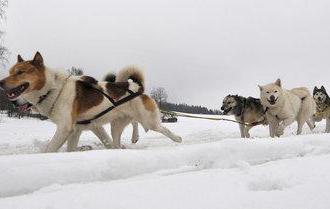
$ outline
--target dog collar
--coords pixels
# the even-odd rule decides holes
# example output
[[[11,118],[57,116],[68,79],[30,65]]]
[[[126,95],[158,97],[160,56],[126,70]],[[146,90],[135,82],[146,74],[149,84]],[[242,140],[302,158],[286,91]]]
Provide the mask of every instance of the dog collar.
[[[50,89],[47,93],[39,97],[39,101],[37,103],[38,105],[42,103],[46,98],[47,100],[47,98],[51,92],[51,91]]]

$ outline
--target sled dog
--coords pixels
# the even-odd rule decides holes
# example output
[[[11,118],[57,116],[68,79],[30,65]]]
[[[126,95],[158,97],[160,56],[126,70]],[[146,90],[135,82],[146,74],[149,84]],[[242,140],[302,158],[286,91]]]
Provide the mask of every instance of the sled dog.
[[[31,110],[32,108],[33,112],[38,112],[36,108],[33,108],[33,105],[21,98],[16,99],[18,100],[12,100],[11,102],[15,108],[22,112],[27,112]],[[133,132],[132,130],[131,142],[133,143],[137,143],[139,138],[138,122],[134,121],[132,123]],[[113,73],[109,73],[104,77],[103,81],[115,83],[116,75]],[[103,141],[102,138],[99,138],[103,144],[106,148],[112,148],[109,146],[111,145],[106,143],[109,141]],[[77,150],[86,149],[92,149],[92,148],[87,146],[83,146],[83,147],[76,148]],[[100,126],[99,129],[104,133],[106,132],[102,126]],[[92,129],[91,131],[94,132],[94,133],[97,137],[99,134]]]
[[[315,86],[313,92],[313,97],[316,104],[316,112],[314,116],[314,120],[318,122],[322,120],[322,119],[326,119],[326,128],[325,132],[328,133],[330,132],[330,98],[328,95],[324,86],[321,86],[321,88],[319,88]]]
[[[98,82],[91,77],[85,76],[71,76],[65,73],[52,70],[44,65],[44,61],[41,54],[37,52],[32,60],[26,61],[18,54],[17,63],[10,68],[9,72],[9,76],[0,81],[0,86],[5,92],[9,100],[14,100],[21,98],[29,102],[39,113],[48,117],[57,127],[55,134],[46,147],[45,152],[55,152],[68,140],[68,151],[72,151],[77,145],[80,135],[83,130],[93,130],[96,135],[112,147],[117,148],[121,147],[120,141],[122,132],[127,125],[133,121],[136,121],[142,125],[146,131],[151,130],[161,133],[176,142],[182,142],[181,138],[173,133],[162,125],[160,119],[160,112],[154,100],[144,93],[144,77],[141,71],[137,68],[132,66],[122,69],[118,74],[115,83],[109,82]],[[139,93],[136,97],[116,107],[100,117],[94,118],[94,117],[114,104],[100,92],[103,92],[115,102],[123,101],[131,95]],[[112,144],[106,133],[100,127],[106,123],[111,123],[111,133],[113,140]],[[83,124],[79,123],[87,120],[91,123]]]
[[[297,121],[298,125],[297,134],[301,134],[303,125],[306,122],[311,130],[315,127],[312,117],[315,112],[316,106],[312,96],[308,90],[308,89],[304,87],[296,88],[289,90],[283,89],[281,85],[281,80],[277,79],[274,83],[262,86],[259,85],[261,102],[264,107],[268,123],[269,123],[270,136],[272,137],[279,136],[283,135],[284,129],[295,121]]]
[[[249,131],[253,126],[261,124],[263,125],[267,125],[267,122],[263,107],[259,99],[251,97],[248,97],[248,98],[236,95],[228,95],[223,99],[223,103],[221,109],[225,115],[234,115],[237,122],[251,124],[251,126],[240,124],[239,125],[241,136],[243,138],[249,138],[250,136]]]

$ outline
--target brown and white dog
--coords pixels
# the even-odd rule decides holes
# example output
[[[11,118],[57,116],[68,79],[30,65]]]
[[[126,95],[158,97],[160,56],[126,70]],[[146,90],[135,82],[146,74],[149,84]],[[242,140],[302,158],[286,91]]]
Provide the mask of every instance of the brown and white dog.
[[[182,139],[163,126],[161,125],[160,114],[158,107],[154,100],[147,95],[143,94],[115,108],[103,116],[92,121],[90,124],[82,125],[77,124],[77,121],[87,120],[93,117],[113,104],[98,91],[85,84],[87,82],[104,91],[112,98],[117,101],[129,95],[128,91],[144,93],[144,78],[142,72],[135,67],[129,67],[125,68],[118,73],[115,83],[105,82],[98,82],[94,79],[90,77],[78,76],[70,76],[64,73],[54,71],[45,66],[41,55],[38,51],[32,60],[24,61],[20,55],[18,55],[17,63],[9,69],[9,76],[0,81],[0,87],[5,90],[8,99],[13,100],[20,98],[24,99],[33,105],[39,113],[48,117],[57,127],[55,134],[47,146],[45,152],[55,152],[68,140],[68,151],[74,150],[79,140],[82,130],[91,130],[101,139],[102,143],[109,145],[113,148],[121,148],[120,140],[122,132],[127,125],[133,121],[136,121],[142,125],[146,131],[151,130],[161,133],[176,142],[181,142]],[[102,127],[103,124],[111,123],[112,144],[110,138]]]

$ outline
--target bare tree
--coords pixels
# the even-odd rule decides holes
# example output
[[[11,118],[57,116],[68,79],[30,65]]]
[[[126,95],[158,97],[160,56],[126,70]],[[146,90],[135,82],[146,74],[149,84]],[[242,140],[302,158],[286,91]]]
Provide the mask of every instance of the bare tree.
[[[0,31],[0,63],[2,63],[3,64],[6,60],[7,62],[8,50],[4,45],[3,47],[2,43],[3,31]],[[5,8],[7,7],[8,3],[8,1],[6,0],[0,0],[0,23],[5,17]]]
[[[153,88],[151,91],[151,96],[158,104],[160,108],[162,108],[162,104],[166,102],[167,102],[167,100],[168,96],[166,91],[165,88],[161,87],[157,87],[159,88]]]
[[[77,76],[83,75],[84,74],[83,69],[82,69],[78,67],[70,67],[72,68],[67,70],[69,74]]]

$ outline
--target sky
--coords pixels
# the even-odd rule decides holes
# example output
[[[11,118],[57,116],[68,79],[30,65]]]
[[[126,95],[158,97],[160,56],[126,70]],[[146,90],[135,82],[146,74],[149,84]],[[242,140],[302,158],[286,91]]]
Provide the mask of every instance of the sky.
[[[281,77],[284,88],[305,86],[311,89],[316,85],[323,85],[330,90],[330,0],[152,0],[96,0],[90,1],[68,0],[10,0],[7,12],[7,20],[1,25],[1,29],[6,31],[4,42],[11,52],[9,65],[0,72],[1,77],[7,74],[7,67],[15,63],[17,54],[21,54],[26,59],[31,59],[36,51],[41,52],[48,67],[62,70],[74,66],[83,68],[85,73],[100,79],[108,72],[117,71],[127,65],[135,64],[141,67],[145,70],[147,90],[156,87],[164,87],[167,91],[171,102],[184,103],[206,106],[210,108],[220,108],[223,97],[230,93],[238,95],[259,97],[258,84],[267,84]]]

